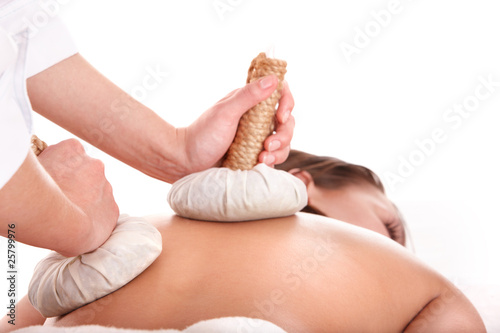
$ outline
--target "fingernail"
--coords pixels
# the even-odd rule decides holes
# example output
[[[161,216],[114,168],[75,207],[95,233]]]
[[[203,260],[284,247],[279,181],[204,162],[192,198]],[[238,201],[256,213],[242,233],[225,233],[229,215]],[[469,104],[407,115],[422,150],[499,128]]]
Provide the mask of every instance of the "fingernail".
[[[264,158],[264,163],[267,165],[272,165],[275,161],[275,157],[272,155],[266,155]]]
[[[260,80],[259,84],[260,88],[264,90],[268,88],[273,85],[274,81],[274,77],[272,76],[267,76]]]
[[[287,122],[287,120],[288,120],[291,113],[289,110],[288,110],[284,112],[282,120],[283,123]]]
[[[269,145],[269,151],[271,152],[276,150],[280,148],[281,144],[281,142],[277,140],[272,141]]]

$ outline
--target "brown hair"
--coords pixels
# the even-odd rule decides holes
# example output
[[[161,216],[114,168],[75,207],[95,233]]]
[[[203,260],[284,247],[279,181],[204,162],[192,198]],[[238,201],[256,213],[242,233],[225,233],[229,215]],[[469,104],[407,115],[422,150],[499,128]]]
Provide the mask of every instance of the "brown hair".
[[[363,166],[349,163],[333,157],[315,155],[296,150],[291,150],[288,159],[282,164],[276,166],[277,169],[288,171],[294,169],[298,169],[309,172],[317,186],[327,189],[338,189],[351,184],[368,183],[376,187],[383,193],[385,193],[384,187],[379,177],[371,170]],[[405,243],[405,222],[401,214],[395,205],[397,212],[397,220],[385,225],[392,239],[393,239],[404,245]],[[301,211],[320,215],[325,215],[308,205]]]
[[[364,166],[348,163],[334,157],[320,156],[310,154],[296,150],[291,150],[288,159],[282,164],[276,166],[276,168],[287,171],[297,168],[298,169],[309,172],[313,178],[316,185],[323,188],[332,189],[337,189],[353,183],[366,182],[370,183],[385,194],[384,188],[378,176],[372,171]]]

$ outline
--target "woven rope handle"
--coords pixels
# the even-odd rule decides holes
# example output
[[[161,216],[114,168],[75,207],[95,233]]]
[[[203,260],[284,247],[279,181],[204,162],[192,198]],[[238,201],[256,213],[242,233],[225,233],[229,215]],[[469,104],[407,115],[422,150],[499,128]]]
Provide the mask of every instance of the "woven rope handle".
[[[37,156],[48,146],[45,142],[39,139],[36,135],[32,135],[31,140],[31,148],[32,150],[35,154]]]
[[[279,83],[277,88],[269,98],[261,102],[246,112],[240,120],[235,138],[229,149],[221,166],[235,170],[247,170],[251,169],[258,164],[258,157],[264,147],[264,142],[269,135],[273,133],[276,109],[276,105],[281,97],[282,83],[286,70],[286,62],[282,60],[267,58],[265,53],[260,53],[252,62],[248,71],[247,84],[265,76],[272,75],[277,76]]]

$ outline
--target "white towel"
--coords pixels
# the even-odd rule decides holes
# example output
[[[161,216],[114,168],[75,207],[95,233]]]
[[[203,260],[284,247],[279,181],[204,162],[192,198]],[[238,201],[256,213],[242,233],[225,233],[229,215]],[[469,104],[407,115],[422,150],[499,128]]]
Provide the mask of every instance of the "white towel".
[[[192,325],[181,331],[174,329],[146,330],[125,329],[92,325],[69,327],[32,326],[14,331],[13,333],[101,333],[182,333],[252,333],[256,332],[275,333],[287,333],[284,330],[272,323],[264,320],[244,317],[226,317],[201,321]]]

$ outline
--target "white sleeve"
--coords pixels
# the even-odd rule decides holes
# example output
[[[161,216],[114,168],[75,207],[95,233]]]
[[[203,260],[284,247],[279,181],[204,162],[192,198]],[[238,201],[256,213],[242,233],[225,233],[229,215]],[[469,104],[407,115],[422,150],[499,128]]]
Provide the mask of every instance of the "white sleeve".
[[[9,93],[4,90],[2,96],[0,96],[0,184],[0,189],[5,185],[16,172],[24,161],[30,148],[30,135],[26,126],[25,120],[19,110],[19,106]]]
[[[9,181],[24,161],[30,148],[31,109],[28,102],[24,79],[19,80],[20,76],[26,78],[34,75],[77,53],[77,49],[67,29],[58,17],[53,17],[42,27],[38,26],[26,19],[32,17],[43,9],[38,1],[12,1],[0,7],[3,11],[0,16],[0,27],[12,35],[19,33],[23,27],[23,22],[28,24],[31,34],[28,40],[26,53],[20,52],[15,65],[7,66],[4,72],[5,66],[1,66],[4,73],[0,73],[0,189]],[[0,29],[0,33],[7,33]],[[0,52],[4,51],[4,44]],[[26,58],[21,59],[25,53]]]
[[[0,183],[0,189],[8,182],[23,162],[27,154],[30,147],[29,130],[24,116],[22,110],[29,111],[28,107],[27,98],[19,98],[19,96],[25,96],[23,80],[15,80],[16,75],[22,75],[22,71],[23,63],[18,60],[18,55],[19,51],[17,46],[7,33],[0,26],[0,49],[9,57],[0,59],[0,77]]]
[[[29,40],[27,55],[26,74],[27,78],[37,74],[42,71],[71,56],[77,53],[77,48],[65,24],[57,17],[55,17],[45,26],[37,31],[35,35]]]

